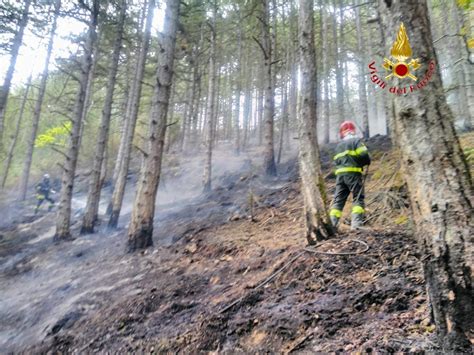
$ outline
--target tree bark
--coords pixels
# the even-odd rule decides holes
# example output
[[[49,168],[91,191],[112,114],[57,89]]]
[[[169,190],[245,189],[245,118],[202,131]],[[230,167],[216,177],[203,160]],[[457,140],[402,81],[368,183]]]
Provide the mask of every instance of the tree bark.
[[[336,10],[338,7],[335,0],[334,0],[333,4],[334,8],[333,17],[333,33],[334,51],[334,55],[336,66],[335,65],[336,83],[336,92],[337,112],[337,116],[338,116],[336,121],[338,126],[345,120],[344,99],[344,92],[342,72],[343,70],[340,51],[342,44],[337,35],[337,29]],[[341,19],[343,18],[342,13],[342,9],[340,9],[340,15]],[[344,24],[340,23],[340,29],[342,30]],[[341,39],[343,35],[340,33]]]
[[[99,131],[98,139],[95,153],[95,157],[90,177],[89,189],[87,201],[81,229],[81,234],[93,233],[98,216],[99,205],[102,186],[101,176],[102,174],[102,167],[109,137],[109,129],[112,110],[113,98],[117,76],[120,54],[122,45],[126,12],[126,0],[121,0],[119,7],[119,17],[116,29],[116,34],[107,82],[107,88]]]
[[[148,147],[147,152],[144,157],[137,188],[130,225],[128,231],[128,251],[132,252],[152,245],[153,224],[157,191],[160,180],[164,141],[167,123],[167,115],[173,74],[174,56],[179,13],[179,2],[174,0],[167,0],[163,32],[160,43],[160,50],[158,56],[158,66],[150,116]]]
[[[192,55],[191,64],[193,68],[192,73],[192,80],[191,87],[190,104],[188,114],[188,120],[187,122],[188,126],[185,133],[183,141],[183,150],[186,154],[190,151],[194,134],[197,110],[198,98],[199,73],[198,56],[198,46],[199,45],[195,44],[192,51]]]
[[[18,29],[14,37],[13,42],[10,61],[4,80],[3,84],[0,90],[0,151],[4,150],[3,149],[3,142],[4,120],[6,112],[6,108],[12,80],[20,47],[21,47],[23,40],[24,31],[27,25],[29,16],[29,11],[31,0],[25,0],[21,18],[18,25]]]
[[[324,106],[323,125],[322,143],[325,144],[329,143],[330,137],[330,111],[329,102],[330,98],[329,93],[329,75],[328,54],[329,50],[328,37],[328,21],[326,16],[325,6],[322,6],[322,19],[323,23],[322,34],[322,44],[323,48],[322,53],[323,56],[322,61],[324,80],[323,78],[324,98]]]
[[[62,178],[60,198],[57,216],[56,230],[54,240],[65,240],[71,238],[70,231],[71,203],[73,193],[74,181],[80,145],[80,138],[83,114],[85,107],[86,91],[88,84],[89,73],[91,69],[93,60],[92,55],[94,46],[97,39],[96,31],[100,4],[99,0],[94,0],[90,12],[90,19],[87,37],[83,56],[81,64],[81,69],[79,87],[76,97],[72,121],[72,125],[69,144],[66,155],[66,159],[63,168],[64,169]]]
[[[237,65],[237,76],[235,82],[235,92],[236,102],[234,110],[234,149],[235,154],[239,156],[241,148],[240,125],[240,99],[242,88],[242,35],[241,14],[240,3],[237,5],[235,5],[238,15],[238,19],[239,25],[238,24],[237,49],[237,56],[238,60]]]
[[[396,34],[401,22],[405,24],[415,58],[419,58],[421,66],[419,73],[432,71],[432,76],[426,88],[412,92],[408,95],[394,97],[394,136],[401,153],[402,171],[408,187],[417,239],[423,254],[423,263],[426,284],[438,335],[443,351],[468,352],[473,350],[467,335],[473,329],[474,299],[472,280],[474,253],[474,217],[472,205],[473,188],[471,176],[454,128],[454,119],[445,99],[431,33],[426,1],[409,2],[396,0],[390,2],[379,0],[379,6],[384,28],[388,29],[387,33]]]
[[[155,0],[149,0],[146,17],[145,30],[141,44],[139,57],[137,63],[134,83],[130,92],[131,96],[128,109],[126,113],[126,126],[121,139],[122,150],[117,157],[116,164],[119,168],[113,190],[111,202],[111,211],[108,225],[111,229],[117,227],[123,201],[129,168],[133,143],[133,139],[137,120],[142,88],[142,84],[147,55],[150,43],[152,21],[155,7]]]
[[[301,86],[299,108],[299,160],[302,191],[304,197],[306,230],[305,234],[309,244],[314,244],[318,241],[329,239],[334,233],[327,210],[324,179],[321,172],[319,148],[317,142],[317,135],[314,129],[316,119],[316,87],[317,83],[315,50],[314,45],[314,35],[313,0],[299,0],[299,45],[301,77]]]
[[[461,63],[457,63],[455,71],[456,73],[459,95],[459,108],[463,116],[463,129],[470,130],[474,128],[474,80],[473,82],[474,73],[468,60],[465,58],[466,52],[463,39],[457,39],[453,39],[453,47],[457,60],[462,58]],[[461,33],[463,26],[462,17],[459,16],[459,11],[462,11],[456,3],[449,2],[452,14],[454,26],[457,33]]]
[[[366,70],[367,62],[365,42],[364,33],[362,29],[360,18],[360,7],[356,5],[360,5],[361,1],[357,0],[358,4],[354,4],[355,8],[356,24],[357,40],[357,44],[359,55],[358,71],[359,95],[359,111],[361,116],[362,122],[362,133],[365,139],[368,139],[370,135],[369,131],[368,108],[367,98],[366,79]]]
[[[44,65],[39,88],[38,97],[35,106],[33,116],[30,136],[27,145],[26,155],[20,184],[19,195],[19,200],[24,201],[26,197],[30,172],[31,168],[34,150],[34,146],[38,130],[41,113],[42,105],[46,89],[46,86],[49,74],[49,64],[54,44],[54,39],[57,25],[57,21],[61,4],[61,0],[56,0],[54,11],[54,15],[47,49],[47,53]]]
[[[250,60],[250,48],[247,48],[246,53],[247,51],[246,58],[246,66],[247,70],[246,71],[245,92],[243,114],[243,132],[241,144],[241,150],[245,150],[247,146],[248,142],[250,121],[251,120],[252,102],[252,78],[253,72]]]
[[[30,75],[27,82],[24,93],[15,127],[15,129],[9,149],[7,155],[4,165],[4,169],[1,181],[1,188],[3,189],[7,180],[9,171],[13,157],[21,126],[23,120],[24,112],[29,92],[31,86],[32,76]]]
[[[264,157],[263,168],[266,176],[276,176],[276,166],[274,156],[274,113],[275,109],[274,94],[274,79],[272,67],[272,61],[273,57],[272,52],[272,43],[270,29],[269,0],[263,0],[262,3],[262,49],[264,57],[264,77],[265,93],[264,118]]]
[[[214,142],[214,133],[215,107],[214,102],[216,82],[215,55],[216,57],[216,27],[217,5],[216,0],[214,0],[213,7],[213,12],[210,27],[211,27],[210,34],[210,51],[208,81],[207,112],[206,111],[207,118],[206,157],[203,181],[203,191],[207,192],[211,190],[212,171],[212,154]]]

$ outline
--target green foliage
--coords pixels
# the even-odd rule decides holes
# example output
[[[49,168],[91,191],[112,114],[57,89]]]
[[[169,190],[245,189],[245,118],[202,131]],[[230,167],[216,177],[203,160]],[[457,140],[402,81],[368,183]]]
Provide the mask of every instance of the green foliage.
[[[457,3],[460,8],[467,10],[470,8],[471,0],[457,0]]]
[[[72,127],[72,122],[67,122],[64,124],[59,126],[53,127],[47,130],[42,134],[38,135],[35,142],[35,147],[38,148],[44,147],[52,145],[61,146],[66,146],[66,139]]]
[[[466,158],[466,161],[469,163],[474,163],[474,148],[472,147],[467,147],[469,148],[465,148],[464,151],[463,151]]]

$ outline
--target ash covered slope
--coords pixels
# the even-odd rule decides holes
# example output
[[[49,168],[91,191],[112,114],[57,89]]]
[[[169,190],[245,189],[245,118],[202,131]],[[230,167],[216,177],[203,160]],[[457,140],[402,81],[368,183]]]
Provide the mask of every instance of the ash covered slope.
[[[182,200],[158,201],[154,248],[141,255],[124,255],[125,229],[110,234],[105,231],[56,246],[51,244],[47,232],[54,222],[45,217],[34,226],[25,224],[38,235],[27,238],[29,242],[3,260],[1,283],[5,291],[0,310],[4,322],[0,331],[1,348],[13,351],[149,351],[193,351],[200,350],[243,351],[343,351],[368,350],[403,351],[432,348],[432,326],[429,320],[419,259],[414,242],[407,232],[409,224],[405,193],[397,167],[397,156],[386,139],[379,137],[367,143],[377,158],[372,166],[367,191],[373,232],[345,233],[337,238],[358,238],[370,246],[369,252],[355,256],[319,256],[305,252],[271,282],[255,291],[254,287],[303,250],[301,207],[296,162],[294,157],[280,167],[281,178],[274,181],[263,181],[257,176],[258,170],[249,162],[240,161],[233,173],[222,173],[211,193],[204,196],[185,193]],[[172,186],[165,181],[166,193],[176,197]],[[329,155],[327,150],[323,157],[325,168],[329,167]],[[333,179],[328,175],[328,189],[333,189]],[[252,204],[255,221],[248,220]],[[235,300],[242,301],[223,312]],[[184,183],[186,174],[181,175],[180,183]],[[128,221],[124,215],[122,226]]]

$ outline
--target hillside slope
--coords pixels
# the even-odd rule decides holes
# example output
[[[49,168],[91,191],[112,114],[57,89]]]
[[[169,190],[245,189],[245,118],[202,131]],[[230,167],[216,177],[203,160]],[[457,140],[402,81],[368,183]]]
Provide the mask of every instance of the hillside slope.
[[[419,253],[409,232],[410,224],[406,194],[399,172],[396,154],[385,137],[375,137],[367,143],[374,157],[367,184],[367,196],[370,231],[351,232],[343,225],[337,238],[319,247],[318,251],[360,253],[347,255],[316,254],[305,250],[301,202],[296,160],[291,158],[279,168],[280,176],[274,180],[261,180],[254,166],[247,159],[234,173],[222,173],[210,195],[185,196],[185,200],[159,205],[154,236],[155,247],[139,255],[124,255],[125,228],[112,233],[106,230],[57,245],[50,243],[54,221],[47,215],[2,230],[0,270],[0,283],[4,292],[0,309],[1,318],[0,341],[5,351],[52,352],[197,351],[247,352],[336,351],[411,351],[436,349],[425,294]],[[323,150],[323,163],[329,190],[333,190],[334,180],[330,172],[330,146]],[[472,136],[463,137],[465,147],[472,143]]]

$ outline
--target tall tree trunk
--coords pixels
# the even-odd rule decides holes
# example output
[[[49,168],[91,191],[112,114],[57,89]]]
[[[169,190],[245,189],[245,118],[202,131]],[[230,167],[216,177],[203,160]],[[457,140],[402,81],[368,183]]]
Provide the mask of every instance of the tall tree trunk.
[[[199,117],[201,110],[202,105],[201,104],[201,81],[202,73],[198,68],[197,75],[195,83],[196,87],[195,89],[196,91],[194,109],[192,118],[192,129],[190,138],[189,143],[189,147],[195,149],[199,149],[198,145]]]
[[[19,22],[17,31],[13,40],[13,45],[12,45],[10,61],[4,80],[2,87],[0,89],[0,151],[4,150],[3,149],[3,142],[4,120],[6,112],[6,108],[12,80],[20,47],[21,47],[23,40],[24,31],[27,25],[29,16],[29,11],[31,0],[25,0],[23,9],[21,17]]]
[[[289,26],[291,42],[290,41],[291,57],[290,82],[288,102],[289,102],[289,119],[288,132],[291,126],[296,124],[297,120],[297,106],[298,66],[298,60],[297,56],[298,50],[297,44],[298,32],[298,28],[297,24],[298,18],[296,10],[294,6],[295,1],[292,1],[290,5],[290,21]]]
[[[123,38],[124,26],[126,11],[126,0],[121,0],[119,7],[119,17],[116,29],[116,36],[108,75],[107,88],[99,131],[98,140],[95,153],[95,157],[90,177],[89,189],[87,201],[81,229],[81,234],[93,233],[95,224],[97,220],[102,185],[101,176],[103,163],[109,137],[109,131],[114,93]]]
[[[368,108],[367,98],[366,83],[366,67],[367,63],[365,41],[364,34],[361,27],[360,14],[360,7],[356,5],[360,5],[361,1],[357,0],[358,4],[355,4],[356,25],[357,39],[357,43],[359,55],[358,71],[359,95],[359,111],[361,116],[362,122],[362,132],[365,139],[369,139],[369,131]]]
[[[285,131],[286,129],[288,118],[288,86],[286,80],[282,89],[283,96],[282,101],[282,107],[280,121],[279,137],[279,141],[277,159],[277,164],[280,164],[284,142]]]
[[[88,83],[89,73],[91,69],[93,60],[92,55],[94,46],[97,39],[96,30],[100,3],[99,0],[94,0],[90,12],[90,19],[88,33],[81,65],[80,81],[75,103],[72,121],[72,126],[70,134],[70,139],[63,168],[64,169],[62,178],[60,198],[58,210],[55,236],[55,240],[64,240],[70,238],[70,228],[71,206],[76,168],[78,158],[83,112],[85,108],[86,91]]]
[[[316,87],[317,83],[315,50],[314,45],[314,35],[313,0],[299,0],[299,37],[301,80],[301,85],[299,109],[299,160],[301,181],[305,207],[306,237],[309,244],[314,244],[318,241],[327,239],[333,235],[334,231],[327,211],[324,178],[321,172],[320,157],[316,133],[314,129],[316,118]]]
[[[405,25],[415,58],[420,58],[421,70],[426,73],[433,72],[427,87],[413,92],[408,95],[394,97],[394,136],[401,153],[402,171],[408,187],[417,239],[423,254],[423,263],[427,288],[438,336],[444,351],[467,352],[474,350],[467,336],[474,326],[474,291],[472,282],[474,245],[474,218],[472,200],[474,191],[470,174],[454,126],[454,119],[445,99],[431,33],[426,1],[409,2],[396,0],[390,2],[379,0],[379,9],[382,16],[383,27],[387,29],[387,33],[396,34],[402,21]]]
[[[93,96],[94,78],[96,74],[96,70],[98,63],[99,59],[100,47],[100,38],[101,32],[99,29],[92,53],[92,57],[93,59],[92,64],[87,81],[86,92],[84,102],[84,107],[81,120],[81,129],[79,137],[79,146],[81,151],[82,141],[84,130],[88,123],[87,119],[92,108],[93,104]]]
[[[264,76],[265,94],[264,117],[264,158],[263,167],[266,176],[276,176],[276,166],[274,156],[274,113],[275,109],[274,92],[274,78],[272,68],[272,61],[273,57],[272,52],[272,44],[270,27],[269,0],[263,0],[262,3],[262,47],[264,58]]]
[[[237,7],[238,18],[239,26],[238,24],[237,51],[238,62],[237,65],[237,76],[235,82],[235,92],[236,102],[234,112],[234,140],[234,150],[236,155],[240,154],[241,147],[240,126],[240,99],[242,88],[242,33],[241,14],[241,4],[234,5],[234,7]]]
[[[160,180],[164,141],[167,123],[168,106],[172,83],[175,47],[179,13],[180,2],[173,0],[167,0],[163,33],[160,43],[160,51],[158,55],[158,66],[150,116],[148,146],[142,165],[128,233],[128,248],[130,252],[151,246],[153,243],[152,239],[156,197]]]
[[[466,55],[465,44],[462,38],[452,39],[453,50],[457,59],[456,61],[462,58],[461,64],[457,62],[455,72],[456,72],[457,84],[459,95],[459,100],[458,104],[463,118],[463,129],[470,130],[474,128],[474,81],[473,83],[474,72],[465,57]],[[449,2],[448,6],[451,10],[454,26],[457,33],[461,33],[463,26],[462,19],[459,15],[459,11],[461,11],[457,3]],[[470,12],[472,13],[472,4]]]
[[[335,65],[336,82],[336,92],[337,112],[337,116],[338,116],[336,121],[338,125],[345,120],[344,99],[343,77],[342,74],[343,69],[341,57],[341,50],[342,42],[338,39],[337,30],[337,19],[336,10],[338,7],[335,0],[334,0],[333,5],[334,6],[332,30],[333,30],[334,55],[336,66]],[[344,24],[340,23],[340,29],[342,30]],[[340,16],[342,20],[342,9],[340,9]],[[342,36],[342,34],[339,35]]]
[[[329,75],[328,54],[329,50],[328,35],[328,22],[326,13],[325,6],[322,6],[322,19],[323,23],[322,34],[322,54],[323,56],[322,61],[324,80],[323,78],[324,96],[324,106],[323,125],[322,143],[325,144],[329,143],[330,137],[330,113],[329,102],[330,98],[329,91]]]
[[[217,4],[216,0],[214,0],[213,7],[213,12],[210,27],[211,27],[210,34],[210,51],[208,81],[207,112],[206,111],[207,118],[206,157],[203,181],[203,191],[207,192],[211,190],[212,172],[212,154],[214,142],[214,133],[215,107],[214,102],[216,82],[215,55],[216,57],[216,28]]]
[[[192,57],[191,62],[193,67],[191,80],[192,80],[191,86],[190,105],[188,113],[188,126],[185,133],[183,141],[183,150],[186,154],[190,151],[192,144],[192,140],[194,133],[196,117],[197,107],[197,100],[199,80],[198,52],[198,45],[194,45],[192,52]]]
[[[29,178],[33,156],[34,151],[34,147],[41,114],[42,105],[46,89],[46,86],[49,73],[49,64],[53,48],[55,35],[57,24],[57,19],[59,15],[59,11],[61,4],[61,0],[56,0],[52,25],[47,49],[47,53],[44,65],[40,83],[37,101],[36,101],[34,110],[30,136],[27,145],[25,160],[20,184],[19,195],[20,200],[25,200],[27,191]]]
[[[258,146],[261,146],[263,141],[263,126],[264,104],[264,90],[263,86],[264,76],[264,70],[263,65],[259,69],[259,85],[257,95],[257,133],[258,135],[257,140]],[[263,60],[262,63],[263,64]]]
[[[184,148],[186,137],[189,134],[191,118],[190,115],[192,112],[193,99],[192,98],[193,92],[193,88],[194,84],[192,74],[189,81],[187,84],[185,103],[185,109],[183,113],[182,118],[181,130],[178,141],[178,150],[182,152]]]
[[[108,225],[111,229],[117,227],[124,196],[131,156],[133,142],[141,95],[143,77],[148,50],[150,43],[152,21],[155,7],[155,0],[149,0],[146,15],[145,29],[140,49],[139,57],[137,62],[135,78],[130,94],[131,95],[129,107],[126,113],[126,127],[121,138],[121,144],[123,144],[123,151],[117,157],[116,165],[119,164],[119,168],[113,190],[111,201],[111,211]]]
[[[241,145],[241,150],[245,150],[248,142],[250,123],[252,112],[252,101],[253,103],[252,94],[252,78],[253,72],[250,60],[250,53],[251,51],[249,47],[247,47],[246,52],[245,66],[246,70],[245,90],[244,104],[243,111],[243,133]]]
[[[31,86],[32,76],[30,75],[27,82],[21,104],[20,109],[16,123],[14,132],[4,165],[4,169],[1,181],[1,188],[3,189],[7,180],[9,171],[13,157],[21,126],[23,120],[24,112],[29,92]]]

